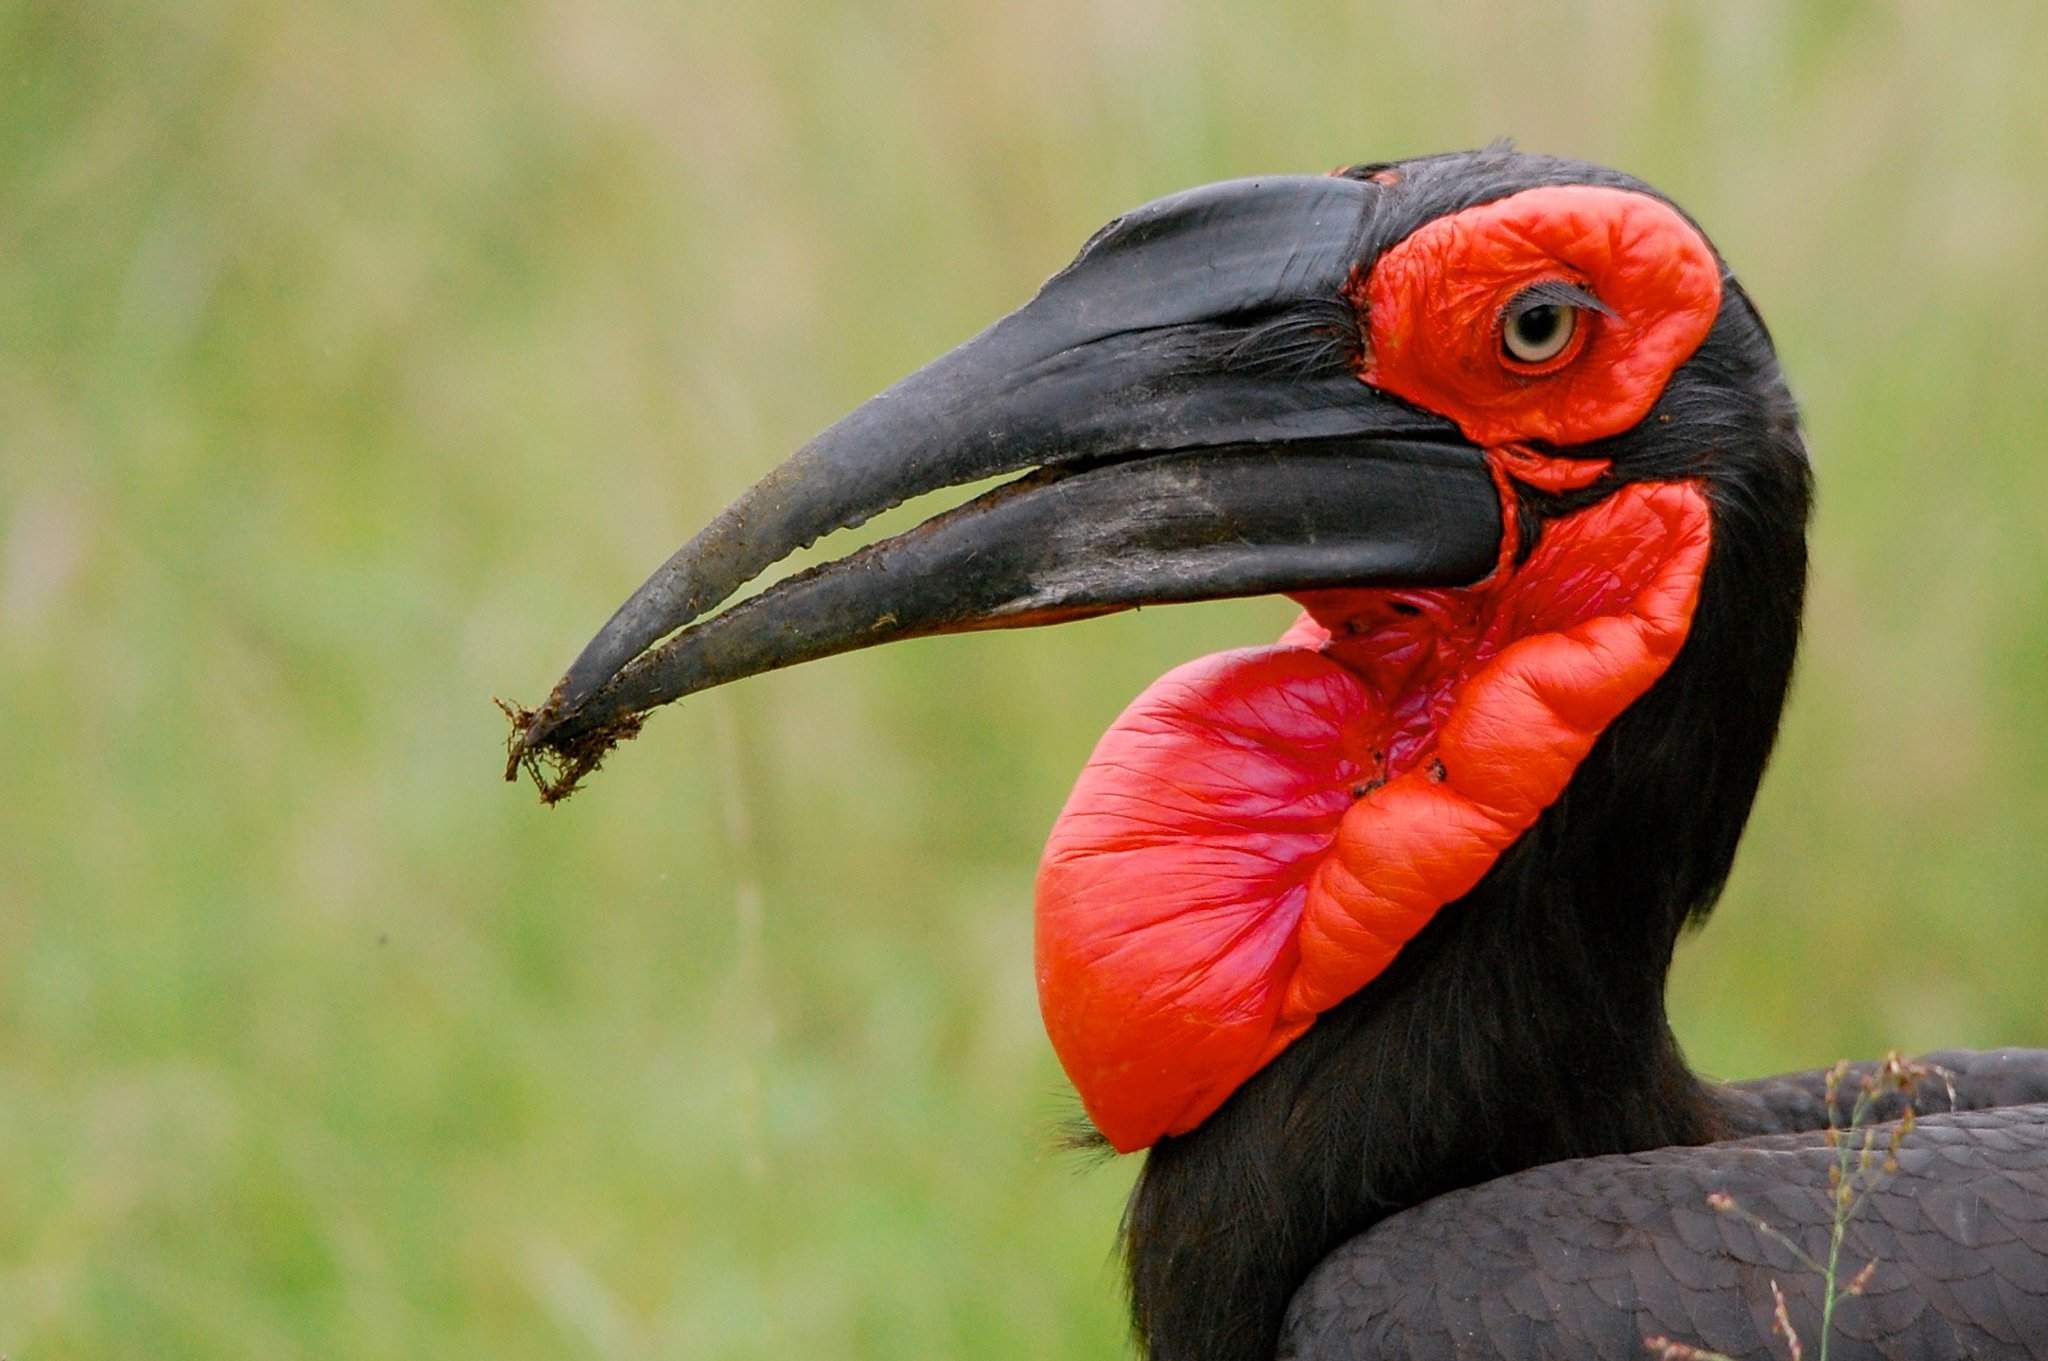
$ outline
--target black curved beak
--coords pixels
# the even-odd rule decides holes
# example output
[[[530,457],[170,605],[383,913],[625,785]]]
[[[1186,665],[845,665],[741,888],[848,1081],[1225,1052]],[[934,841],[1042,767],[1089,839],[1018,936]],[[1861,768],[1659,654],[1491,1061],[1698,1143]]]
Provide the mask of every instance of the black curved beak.
[[[1495,567],[1503,515],[1485,459],[1448,422],[1383,397],[1356,377],[1360,324],[1343,294],[1357,262],[1374,185],[1324,177],[1284,177],[1210,185],[1149,204],[1109,224],[1022,309],[854,410],[749,489],[656,571],[589,642],[539,711],[518,712],[509,777],[524,763],[552,802],[652,708],[711,686],[818,657],[913,636],[1050,623],[1142,605],[1351,586],[1475,584]],[[706,621],[699,618],[788,553],[922,493],[1026,469],[1024,476],[902,534],[786,580]]]

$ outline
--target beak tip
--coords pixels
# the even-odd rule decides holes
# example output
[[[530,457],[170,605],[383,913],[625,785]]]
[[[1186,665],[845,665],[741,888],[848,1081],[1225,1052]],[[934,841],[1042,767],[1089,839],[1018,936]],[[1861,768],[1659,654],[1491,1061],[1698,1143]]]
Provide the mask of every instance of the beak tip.
[[[493,700],[509,722],[504,779],[515,783],[522,771],[532,780],[544,805],[551,806],[568,798],[616,746],[638,734],[644,717],[636,713],[622,714],[564,735],[577,710],[567,702],[568,677],[563,678],[537,710],[498,698]]]

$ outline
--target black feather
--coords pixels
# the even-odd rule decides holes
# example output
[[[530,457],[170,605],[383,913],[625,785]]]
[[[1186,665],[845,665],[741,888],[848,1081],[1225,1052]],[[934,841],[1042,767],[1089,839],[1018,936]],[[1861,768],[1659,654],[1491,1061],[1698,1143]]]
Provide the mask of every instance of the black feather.
[[[1806,1133],[1556,1163],[1441,1197],[1386,1220],[1326,1259],[1296,1297],[1278,1355],[1288,1361],[1475,1361],[1479,1358],[1640,1359],[1646,1337],[1662,1335],[1746,1361],[1786,1355],[1770,1330],[1771,1282],[1779,1284],[1810,1356],[1818,1348],[1823,1280],[1777,1240],[1708,1205],[1711,1192],[1753,1208],[1810,1255],[1825,1258],[1833,1214],[1828,1170],[1836,1157],[1818,1134]],[[1900,1171],[1878,1183],[1845,1234],[1840,1283],[1877,1261],[1864,1293],[1838,1301],[1831,1344],[1831,1361],[2048,1358],[2048,1105],[2029,1105],[1923,1118],[1899,1152]]]
[[[1200,1126],[1151,1150],[1123,1224],[1135,1328],[1155,1361],[1229,1361],[1274,1355],[1290,1299],[1301,1284],[1284,1355],[1306,1357],[1642,1357],[1645,1332],[1661,1331],[1744,1358],[1770,1356],[1767,1277],[1775,1275],[1806,1309],[1814,1288],[1769,1238],[1704,1207],[1708,1189],[1735,1187],[1805,1234],[1826,1224],[1824,1150],[1814,1135],[1830,1118],[1820,1072],[1718,1088],[1691,1073],[1666,1022],[1663,987],[1677,938],[1709,913],[1729,874],[1789,688],[1804,596],[1811,479],[1796,412],[1760,316],[1725,269],[1721,310],[1707,338],[1635,428],[1568,454],[1611,460],[1611,473],[1579,492],[1519,494],[1525,552],[1550,521],[1599,501],[1627,481],[1697,479],[1707,488],[1715,539],[1688,642],[1663,678],[1601,736],[1562,797],[1465,898],[1444,907],[1371,985],[1330,1011]],[[1911,1159],[1857,1228],[1856,1250],[1885,1260],[1843,1325],[1847,1357],[2040,1356],[2048,1340],[2048,1117],[2048,1107],[1923,1121]],[[1426,221],[1542,184],[1595,184],[1655,194],[1625,174],[1494,146],[1483,151],[1353,167],[1350,177],[1379,184],[1362,236],[1362,266]],[[2048,1100],[2048,1053],[1937,1056],[1956,1072],[1955,1108]],[[1246,363],[1339,362],[1326,318],[1250,318],[1235,339]],[[1595,307],[1583,291],[1541,299]]]

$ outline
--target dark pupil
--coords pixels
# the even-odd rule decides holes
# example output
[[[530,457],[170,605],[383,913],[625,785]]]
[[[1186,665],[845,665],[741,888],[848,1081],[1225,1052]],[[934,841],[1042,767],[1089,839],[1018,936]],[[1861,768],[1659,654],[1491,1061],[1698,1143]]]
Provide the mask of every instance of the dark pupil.
[[[1538,348],[1547,343],[1555,334],[1561,324],[1560,310],[1554,305],[1540,304],[1520,313],[1515,319],[1515,327],[1519,338],[1529,347]]]

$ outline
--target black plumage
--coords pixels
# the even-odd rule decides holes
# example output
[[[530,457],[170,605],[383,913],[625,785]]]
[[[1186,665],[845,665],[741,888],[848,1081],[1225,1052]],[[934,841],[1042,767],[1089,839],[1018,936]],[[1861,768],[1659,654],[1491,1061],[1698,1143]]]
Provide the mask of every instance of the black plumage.
[[[1211,1361],[1272,1355],[1290,1299],[1304,1280],[1373,1282],[1307,1290],[1294,1336],[1353,1337],[1384,1309],[1405,1317],[1413,1275],[1328,1276],[1342,1260],[1401,1256],[1417,1224],[1442,1241],[1415,1260],[1455,1264],[1464,1205],[1528,1228],[1516,1172],[1550,1166],[1539,1180],[1555,1209],[1529,1237],[1603,1230],[1571,1221],[1574,1177],[1608,1175],[1598,1156],[1682,1146],[1639,1191],[1674,1216],[1697,1208],[1696,1180],[1722,1156],[1711,1147],[1742,1136],[1825,1128],[1818,1074],[1721,1089],[1691,1073],[1665,1018],[1664,983],[1680,934],[1706,918],[1729,874],[1789,688],[1804,598],[1811,478],[1796,410],[1762,319],[1725,266],[1723,307],[1705,344],[1673,376],[1647,418],[1622,434],[1572,452],[1613,459],[1612,474],[1578,493],[1519,492],[1526,540],[1628,481],[1700,478],[1713,505],[1715,544],[1689,642],[1666,676],[1604,733],[1562,797],[1465,898],[1444,908],[1377,980],[1330,1012],[1195,1130],[1151,1150],[1123,1224],[1135,1328],[1153,1361]],[[1540,184],[1579,183],[1656,191],[1608,169],[1494,148],[1355,170],[1396,179],[1366,229],[1365,261],[1433,218]],[[1568,1354],[1508,1331],[1472,1334],[1443,1355],[1508,1360]],[[2028,1075],[2001,1099],[2048,1100],[2048,1053],[2007,1057]],[[1654,1258],[1659,1223],[1645,1201],[1637,1232]],[[1432,1198],[1504,1177],[1479,1200]],[[1966,1149],[1974,1125],[1941,1136],[1950,1150]],[[2036,1180],[2004,1192],[2009,1200],[2048,1194]],[[1622,1311],[1599,1327],[1633,1329],[1637,1315]],[[1478,1252],[1490,1221],[1469,1224]],[[1530,1264],[1535,1289],[1548,1258]]]
[[[1295,1297],[1279,1354],[1288,1361],[1430,1361],[1481,1357],[1606,1361],[1657,1355],[1645,1341],[1659,1336],[1747,1361],[1785,1357],[1788,1346],[1772,1333],[1773,1281],[1785,1293],[1788,1315],[1812,1356],[1818,1345],[1824,1279],[1742,1214],[1712,1208],[1709,1196],[1726,1195],[1819,1258],[1825,1258],[1833,1214],[1829,1175],[1836,1153],[1810,1132],[1554,1163],[1440,1197],[1388,1219],[1326,1258]],[[1859,1294],[1841,1300],[1833,1317],[1830,1361],[1950,1361],[2048,1357],[2048,1104],[2003,1107],[1921,1119],[1898,1153],[1898,1172],[1878,1181],[1844,1235],[1840,1281],[1877,1262]],[[2022,1060],[2041,1090],[2041,1054]]]
[[[1233,181],[1147,204],[1106,227],[1030,304],[853,412],[756,485],[658,570],[593,639],[539,711],[518,713],[509,776],[524,761],[556,800],[655,705],[763,670],[924,633],[1048,623],[1146,604],[1316,589],[1474,587],[1497,570],[1503,541],[1529,556],[1554,524],[1640,483],[1685,483],[1705,497],[1711,542],[1683,646],[1652,686],[1601,730],[1562,790],[1463,896],[1440,906],[1379,973],[1273,1054],[1200,1123],[1160,1122],[1118,1146],[1152,1145],[1123,1223],[1135,1331],[1152,1361],[1237,1361],[1268,1356],[1530,1358],[1643,1355],[1652,1335],[1745,1358],[1772,1355],[1768,1285],[1776,1279],[1810,1330],[1817,1279],[1706,1197],[1727,1194],[1805,1244],[1829,1225],[1830,1110],[1823,1072],[1721,1086],[1691,1072],[1665,1016],[1665,981],[1677,942],[1718,900],[1776,737],[1799,639],[1813,486],[1797,412],[1763,321],[1726,264],[1686,245],[1551,205],[1545,227],[1597,234],[1644,269],[1720,279],[1651,391],[1635,382],[1621,423],[1508,425],[1490,435],[1402,399],[1376,363],[1427,346],[1373,323],[1375,266],[1438,219],[1551,185],[1662,195],[1618,171],[1496,147],[1312,176]],[[1880,1263],[1837,1323],[1845,1358],[2048,1355],[2048,1050],[1936,1056],[1946,1075],[1916,1093],[1925,1119],[1851,1233],[1852,1258]],[[708,619],[703,613],[795,548],[923,492],[1015,471],[1019,479],[911,531],[792,577]],[[1597,286],[1530,278],[1522,298],[1605,313]],[[1111,1090],[1150,1083],[1158,1056],[1101,1069]],[[1544,373],[1510,368],[1488,399],[1513,405]],[[1452,315],[1456,340],[1487,339],[1483,321]],[[1553,272],[1574,253],[1561,245],[1534,267]],[[1445,361],[1444,381],[1493,367]],[[1869,1116],[1898,1117],[1896,1093]]]

